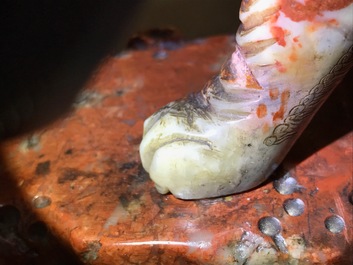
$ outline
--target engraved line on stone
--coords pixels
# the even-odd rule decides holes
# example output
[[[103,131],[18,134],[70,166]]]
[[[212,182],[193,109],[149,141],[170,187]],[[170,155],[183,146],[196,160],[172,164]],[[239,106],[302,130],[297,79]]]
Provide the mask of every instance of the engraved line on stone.
[[[328,91],[335,87],[330,86],[335,82],[338,82],[343,75],[347,73],[353,64],[352,53],[353,55],[353,45],[348,50],[339,60],[335,66],[331,69],[329,73],[324,76],[319,82],[319,83],[310,90],[307,96],[306,96],[300,101],[298,105],[293,108],[289,111],[289,116],[285,119],[283,124],[277,125],[274,129],[272,135],[266,138],[263,143],[268,146],[275,145],[279,144],[290,138],[297,133],[298,124],[307,117],[311,115],[315,108],[320,104]],[[301,112],[298,112],[298,109],[301,109]],[[293,121],[300,121],[293,123]]]
[[[210,141],[202,140],[203,139],[186,138],[178,138],[176,139],[172,139],[174,140],[167,141],[161,144],[159,147],[160,148],[167,145],[177,142],[186,142],[184,141],[190,142],[194,142],[199,144],[208,146],[210,150],[213,150],[213,147]]]

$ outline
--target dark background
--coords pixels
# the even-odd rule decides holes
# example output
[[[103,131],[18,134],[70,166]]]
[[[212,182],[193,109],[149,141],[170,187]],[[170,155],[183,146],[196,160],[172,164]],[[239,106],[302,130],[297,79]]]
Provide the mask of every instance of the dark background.
[[[185,40],[221,34],[235,34],[238,23],[239,0],[142,0],[110,1],[106,0],[94,1],[57,0],[31,1],[1,0],[0,8],[0,139],[11,137],[40,127],[52,121],[69,110],[76,95],[96,68],[107,56],[116,54],[125,48],[129,38],[138,32],[158,27],[173,27],[179,30]],[[50,234],[44,223],[38,222],[31,226],[29,236],[35,237],[40,255],[36,258],[30,251],[22,250],[27,255],[23,257],[14,251],[21,246],[21,241],[17,241],[17,247],[13,247],[5,238],[16,238],[21,212],[12,205],[3,206],[0,201],[0,264],[23,264],[30,265],[49,264],[54,265],[79,263],[76,256],[64,243]],[[292,150],[290,155],[293,164],[297,163],[324,146],[352,130],[352,70],[345,79],[345,84],[337,89],[324,105]],[[16,183],[8,187],[16,193]],[[0,167],[5,167],[2,162],[0,157]]]
[[[0,138],[5,138],[25,132],[46,124],[69,110],[76,93],[85,83],[94,70],[105,57],[120,51],[126,47],[127,40],[135,33],[158,27],[173,27],[179,30],[185,39],[190,39],[219,34],[226,34],[235,33],[238,21],[239,0],[129,0],[121,1],[115,0],[94,1],[90,0],[80,1],[71,0],[49,1],[28,1],[2,0],[0,4],[0,111]]]

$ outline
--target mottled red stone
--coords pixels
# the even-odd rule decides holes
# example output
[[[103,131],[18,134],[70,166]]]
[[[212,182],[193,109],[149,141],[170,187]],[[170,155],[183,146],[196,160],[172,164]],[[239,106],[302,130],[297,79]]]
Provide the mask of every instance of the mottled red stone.
[[[339,122],[334,111],[319,112],[324,121],[318,119],[305,133],[283,164],[305,189],[291,195],[280,195],[272,186],[273,179],[251,191],[222,198],[193,201],[181,201],[170,195],[161,195],[155,190],[152,182],[141,166],[138,149],[142,134],[143,121],[156,110],[170,101],[202,88],[205,82],[218,71],[225,58],[232,50],[232,40],[228,37],[216,37],[188,44],[176,50],[168,51],[166,59],[154,59],[154,50],[127,52],[105,62],[88,85],[85,95],[69,116],[36,133],[29,143],[28,137],[17,138],[1,144],[1,150],[4,168],[0,182],[0,205],[10,204],[18,207],[23,214],[23,230],[35,219],[45,222],[53,234],[69,246],[81,260],[89,264],[233,264],[234,258],[223,253],[235,246],[246,230],[263,237],[272,244],[272,239],[261,234],[257,226],[258,220],[265,216],[276,216],[282,223],[284,239],[296,234],[302,236],[306,243],[305,253],[300,257],[301,264],[352,264],[352,205],[349,201],[349,195],[352,191],[352,146],[353,134],[348,127],[351,108],[346,106]],[[306,208],[302,216],[292,217],[284,212],[282,205],[287,198],[300,198],[305,202]],[[343,216],[347,227],[342,233],[334,234],[325,229],[324,219],[333,213]],[[51,199],[49,205],[37,209],[32,200],[38,196],[44,196]],[[342,106],[342,102],[337,101],[343,88],[341,88],[331,105]],[[338,133],[330,138],[325,136],[331,130],[324,130],[325,126]],[[285,254],[277,254],[283,262],[289,257]]]

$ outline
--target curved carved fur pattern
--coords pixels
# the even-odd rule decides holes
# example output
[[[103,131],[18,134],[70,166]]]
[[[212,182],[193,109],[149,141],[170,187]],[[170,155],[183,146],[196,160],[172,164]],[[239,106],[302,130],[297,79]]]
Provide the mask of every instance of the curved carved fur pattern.
[[[353,23],[351,15],[353,11],[353,0],[340,0],[335,4],[330,0],[307,0],[300,3],[293,0],[243,0],[240,12],[240,18],[243,24],[238,30],[236,38],[237,42],[234,52],[221,69],[220,74],[208,82],[200,92],[169,104],[145,121],[144,134],[140,149],[142,163],[160,193],[172,192],[176,197],[184,199],[195,199],[220,196],[245,191],[262,183],[280,163],[311,119],[314,114],[352,65]],[[293,11],[291,5],[299,10]]]

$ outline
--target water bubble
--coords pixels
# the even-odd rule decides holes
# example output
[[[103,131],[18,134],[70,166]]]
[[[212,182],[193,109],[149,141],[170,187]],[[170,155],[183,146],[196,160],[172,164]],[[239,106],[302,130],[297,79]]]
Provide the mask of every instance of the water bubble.
[[[258,223],[258,228],[259,226],[260,231],[266,235],[271,236],[271,237],[275,235],[280,233],[281,231],[282,230],[280,221],[277,218],[273,217],[264,217],[260,219]]]
[[[33,206],[36,208],[41,209],[39,208],[44,208],[50,205],[51,203],[51,198],[46,196],[35,196],[32,201]]]
[[[333,215],[328,217],[325,219],[325,226],[330,232],[335,233],[339,233],[343,231],[345,227],[345,223],[342,217],[341,217],[337,215]]]
[[[275,180],[273,185],[277,192],[278,192],[281,194],[286,195],[291,194],[301,189],[303,187],[299,185],[295,178],[291,177],[288,172],[284,177],[283,177],[277,180]]]
[[[286,242],[280,233],[282,230],[281,224],[279,220],[277,218],[273,217],[264,217],[259,220],[258,225],[260,231],[266,235],[270,236],[279,250],[284,253],[288,253]]]
[[[304,213],[305,206],[304,202],[300,199],[296,198],[294,199],[288,199],[284,201],[283,205],[286,212],[291,216],[299,216]]]

